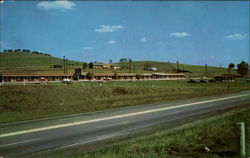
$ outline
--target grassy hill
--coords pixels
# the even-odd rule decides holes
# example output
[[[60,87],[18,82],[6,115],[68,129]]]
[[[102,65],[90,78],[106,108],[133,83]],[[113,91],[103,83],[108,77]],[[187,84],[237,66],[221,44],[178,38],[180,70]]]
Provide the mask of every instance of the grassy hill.
[[[24,52],[7,52],[3,53],[0,53],[0,73],[39,73],[62,73],[64,68],[53,68],[54,65],[63,65],[63,60],[59,58],[54,57],[42,54],[35,54]],[[157,68],[157,72],[164,72],[168,73],[175,72],[172,70],[176,69],[176,64],[174,63],[155,61],[132,61],[132,73],[152,73],[152,71],[145,71],[144,68],[146,64],[150,65]],[[188,70],[192,72],[190,75],[192,77],[199,77],[204,76],[211,77],[225,73],[228,73],[226,68],[210,67],[208,65],[208,72],[209,73],[205,74],[205,66],[186,65],[180,64],[178,68]],[[99,69],[86,69],[85,72],[104,73],[111,73],[109,72],[116,73],[114,72],[121,73],[130,72],[129,68],[129,63],[114,63],[122,67],[128,68],[123,70]],[[74,68],[82,66],[82,62],[69,61],[69,72],[74,72]],[[232,69],[232,73],[236,73],[236,71]]]
[[[133,61],[131,65],[132,67],[132,71],[140,71],[144,72],[145,71],[144,69],[145,65],[150,65],[157,68],[157,72],[173,72],[173,68],[174,70],[175,68],[172,63],[165,62],[155,61]],[[123,67],[129,67],[129,63],[116,63],[119,65]],[[147,70],[146,72],[148,72]]]
[[[0,53],[0,72],[27,72],[33,73],[50,72],[63,72],[63,68],[53,68],[54,65],[63,65],[63,60],[59,58],[54,57],[42,54],[35,54],[24,52],[8,52],[6,53]],[[70,70],[79,65],[81,65],[81,62],[70,61],[68,62],[69,64]]]
[[[192,77],[199,77],[204,76],[209,77],[213,77],[217,75],[228,73],[228,69],[227,68],[223,68],[208,66],[207,69],[207,73],[205,73],[205,66],[191,65],[183,64],[179,64],[179,69],[182,69],[187,70],[193,72],[189,75]],[[150,72],[151,71],[146,71],[144,70],[144,66],[147,64],[149,64],[152,66],[157,68],[157,71],[155,72],[164,72],[168,73],[175,72],[174,69],[176,69],[176,63],[163,62],[157,61],[133,61],[131,65],[132,65],[132,72],[134,68],[135,70],[135,72]],[[129,63],[116,63],[121,66],[129,67]],[[231,73],[236,74],[236,70],[231,70]]]
[[[183,66],[185,70],[188,70],[192,72],[190,76],[193,77],[199,77],[201,76],[212,77],[223,74],[227,74],[228,73],[228,69],[227,68],[223,68],[210,66],[207,67],[207,73],[205,73],[205,66],[192,65],[180,64],[179,65],[179,66],[182,70]],[[231,70],[230,74],[235,74],[238,72],[235,70]]]

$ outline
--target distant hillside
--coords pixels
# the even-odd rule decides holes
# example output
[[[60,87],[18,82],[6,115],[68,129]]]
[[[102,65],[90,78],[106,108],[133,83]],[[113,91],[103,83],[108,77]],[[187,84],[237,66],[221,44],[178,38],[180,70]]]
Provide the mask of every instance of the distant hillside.
[[[145,71],[144,69],[146,65],[151,65],[149,66],[156,67],[157,69],[156,73],[157,72],[174,72],[172,71],[176,68],[172,64],[168,62],[152,61],[133,61],[132,64],[132,72],[133,70],[138,71]],[[129,62],[125,62],[127,63],[116,63],[122,67],[127,67],[128,69],[129,65]]]
[[[53,57],[47,54],[43,54],[24,52],[5,52],[0,54],[0,73],[25,73],[23,72],[32,73],[63,73],[63,68],[53,68],[54,65],[63,65],[63,60],[59,58]],[[132,61],[132,71],[130,72],[137,73],[147,73],[162,72],[169,73],[174,72],[174,69],[176,69],[176,64],[174,63],[155,61]],[[179,69],[187,70],[193,72],[189,75],[192,77],[200,77],[204,76],[211,77],[225,73],[228,73],[227,68],[211,67],[208,66],[206,75],[205,71],[205,67],[201,66],[187,65],[179,64]],[[129,65],[129,61],[124,63],[114,63],[122,67],[127,68],[123,70],[103,69],[89,69],[83,70],[87,72],[102,73],[113,73],[118,72],[116,73],[122,72],[126,73],[131,71],[128,69]],[[74,68],[82,66],[82,62],[69,61],[69,72],[74,73]],[[157,71],[148,71],[144,70],[145,65],[150,65],[157,68]],[[232,69],[231,73],[236,73],[236,71]]]
[[[227,74],[228,73],[228,69],[227,68],[223,68],[210,66],[207,67],[207,73],[205,73],[205,66],[192,65],[180,64],[179,65],[179,69],[183,69],[188,70],[192,72],[190,76],[193,77],[199,77],[201,76],[212,77],[223,74]],[[236,70],[231,70],[231,72],[229,73],[235,74],[237,73]],[[176,68],[176,64],[172,64],[175,66]]]
[[[192,73],[188,76],[195,77],[200,77],[202,76],[213,77],[217,75],[228,73],[228,69],[226,68],[213,67],[209,66],[207,68],[207,73],[205,73],[205,66],[189,65],[183,64],[179,64],[179,69],[183,70],[187,70],[191,72]],[[132,63],[132,72],[135,68],[135,72],[142,71],[140,72],[145,72],[145,70],[144,69],[145,65],[149,64],[150,65],[157,68],[157,71],[155,72],[164,72],[168,73],[175,72],[175,70],[177,67],[176,63],[163,62],[157,61],[133,61]],[[119,65],[125,67],[129,67],[129,63],[127,62],[125,63],[116,63]],[[236,70],[231,70],[231,73],[236,73]],[[150,72],[151,71],[146,71],[146,72]],[[135,67],[134,69],[133,66]]]
[[[0,72],[35,72],[39,73],[40,72],[62,72],[62,69],[58,68],[54,69],[55,68],[51,68],[55,65],[63,65],[63,61],[62,59],[43,54],[30,53],[26,52],[3,52],[5,53],[0,53]],[[77,66],[81,66],[81,62],[69,61],[68,60],[69,67],[72,68]]]

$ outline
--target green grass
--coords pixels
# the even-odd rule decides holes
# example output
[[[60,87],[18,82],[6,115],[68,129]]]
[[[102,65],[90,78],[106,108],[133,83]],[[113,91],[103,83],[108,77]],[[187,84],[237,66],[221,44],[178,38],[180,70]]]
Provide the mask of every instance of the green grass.
[[[241,122],[245,122],[247,126],[247,155],[250,156],[250,136],[249,132],[250,128],[250,119],[249,115],[250,111],[250,104],[248,107],[243,109],[240,109],[225,113],[225,114],[196,122],[177,129],[164,131],[126,141],[117,145],[112,145],[114,146],[104,148],[84,154],[75,153],[67,157],[76,158],[143,158],[210,158],[233,157],[239,157],[239,129],[236,125],[236,123]],[[205,147],[209,148],[209,152],[205,151]]]
[[[56,65],[63,65],[63,60],[58,58],[45,55],[41,54],[34,54],[23,52],[9,52],[7,53],[0,53],[0,73],[15,73],[17,72],[22,73],[26,72],[31,73],[51,72],[51,73],[55,72],[56,73],[62,73],[64,69],[58,68],[51,68],[51,66]],[[81,67],[81,62],[69,61],[70,67],[70,71],[73,72],[73,68],[76,67]]]
[[[228,69],[226,68],[215,67],[209,66],[207,68],[207,73],[205,73],[205,66],[192,65],[180,64],[180,68],[183,68],[183,66],[185,70],[189,70],[193,73],[190,74],[191,77],[199,77],[203,76],[208,77],[212,77],[217,76],[222,74],[226,74],[228,73]],[[232,74],[236,74],[237,73],[236,70],[232,69],[230,73]]]
[[[212,77],[223,74],[228,73],[228,72],[227,68],[223,68],[208,66],[207,69],[207,73],[205,73],[205,66],[194,65],[180,64],[179,65],[179,69],[184,69],[193,72],[188,76],[195,77],[200,77],[204,76],[208,77]],[[144,73],[147,72],[151,72],[149,71],[144,71],[144,65],[149,64],[157,68],[158,70],[155,72],[164,72],[168,73],[175,72],[172,70],[176,69],[177,65],[174,63],[167,62],[153,61],[133,61],[133,64],[131,65],[134,65],[136,74],[137,73],[140,72]],[[117,63],[118,65],[123,66],[129,67],[129,63]],[[231,70],[232,75],[233,74],[236,74],[236,70]]]
[[[63,63],[62,59],[54,57],[41,54],[35,54],[20,52],[9,52],[5,53],[0,53],[0,73],[62,73],[64,69],[58,68],[51,68],[51,66],[56,65],[62,65]],[[145,64],[149,64],[159,69],[155,72],[160,72],[171,73],[176,68],[176,64],[171,63],[167,62],[153,61],[133,61],[133,65],[132,72],[137,73],[155,73],[151,71],[145,71],[144,68]],[[190,75],[192,77],[200,77],[204,76],[211,77],[224,73],[228,73],[226,68],[208,67],[208,72],[206,75],[204,66],[184,65],[180,64],[179,68],[183,68],[192,72]],[[88,72],[101,73],[127,73],[130,71],[127,69],[123,70],[101,69],[88,69],[88,68],[84,71]],[[73,73],[75,68],[82,66],[82,62],[73,61],[69,61],[69,72]],[[115,63],[118,65],[128,67],[130,63]],[[232,69],[232,73],[236,73],[236,71]]]
[[[148,64],[152,65],[152,66],[157,68],[157,71],[155,72],[173,72],[173,68],[174,70],[175,68],[172,64],[168,62],[152,61],[133,61],[132,64],[132,72],[137,73],[152,73],[152,71],[145,71],[144,68],[145,65]],[[123,67],[129,67],[129,63],[116,63],[119,65]],[[128,70],[127,70],[128,72],[130,71]]]
[[[100,86],[98,82],[88,82],[71,84],[66,86],[61,83],[59,84],[50,84],[47,86],[38,85],[14,86],[0,86],[0,122],[9,122],[34,119],[62,115],[78,113],[88,112],[132,106],[153,103],[167,101],[210,95],[235,92],[242,90],[250,90],[250,85],[246,83],[245,79],[241,79],[234,83],[204,83],[196,84],[188,83],[184,80],[180,81],[150,81],[128,82],[111,82],[105,83]],[[228,84],[230,88],[228,89]]]

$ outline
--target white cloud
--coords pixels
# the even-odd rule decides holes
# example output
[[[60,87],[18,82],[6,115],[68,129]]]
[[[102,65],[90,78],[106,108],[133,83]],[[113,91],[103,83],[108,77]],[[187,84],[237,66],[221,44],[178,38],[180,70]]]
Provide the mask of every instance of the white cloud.
[[[225,36],[224,38],[234,40],[240,40],[245,39],[247,35],[246,34],[242,34],[236,33],[237,34],[233,34]]]
[[[69,10],[73,9],[73,8],[75,5],[76,4],[67,0],[57,0],[55,1],[42,1],[37,4],[37,7],[41,9],[48,10]]]
[[[84,50],[93,50],[95,48],[91,47],[83,47]]]
[[[147,38],[145,37],[143,37],[138,40],[141,42],[147,42]]]
[[[162,42],[162,41],[157,44],[162,45],[170,45],[174,43],[172,42]]]
[[[190,36],[192,35],[185,32],[173,32],[175,33],[170,33],[171,36],[180,37],[185,37]]]
[[[214,58],[216,57],[212,55],[211,57],[210,55],[210,58]]]
[[[100,25],[99,28],[95,29],[95,32],[113,32],[119,30],[117,29],[121,29],[125,28],[121,25]]]
[[[110,40],[105,43],[107,44],[115,44],[117,42],[114,40]]]

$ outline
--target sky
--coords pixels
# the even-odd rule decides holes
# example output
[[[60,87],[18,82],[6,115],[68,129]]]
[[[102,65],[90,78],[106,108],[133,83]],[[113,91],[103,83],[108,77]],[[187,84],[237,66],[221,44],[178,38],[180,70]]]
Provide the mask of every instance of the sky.
[[[78,61],[93,62],[91,61],[107,62],[111,59],[113,62],[117,62],[121,58],[130,58],[133,60],[153,60],[167,62],[174,62],[178,61],[185,64],[217,66],[221,65],[227,67],[230,62],[237,64],[243,60],[249,62],[249,1],[91,1],[71,1],[65,0],[63,1],[6,1],[0,4],[1,14],[0,34],[1,50],[8,49],[27,49],[51,54],[53,56],[61,58],[64,56],[69,59]]]

